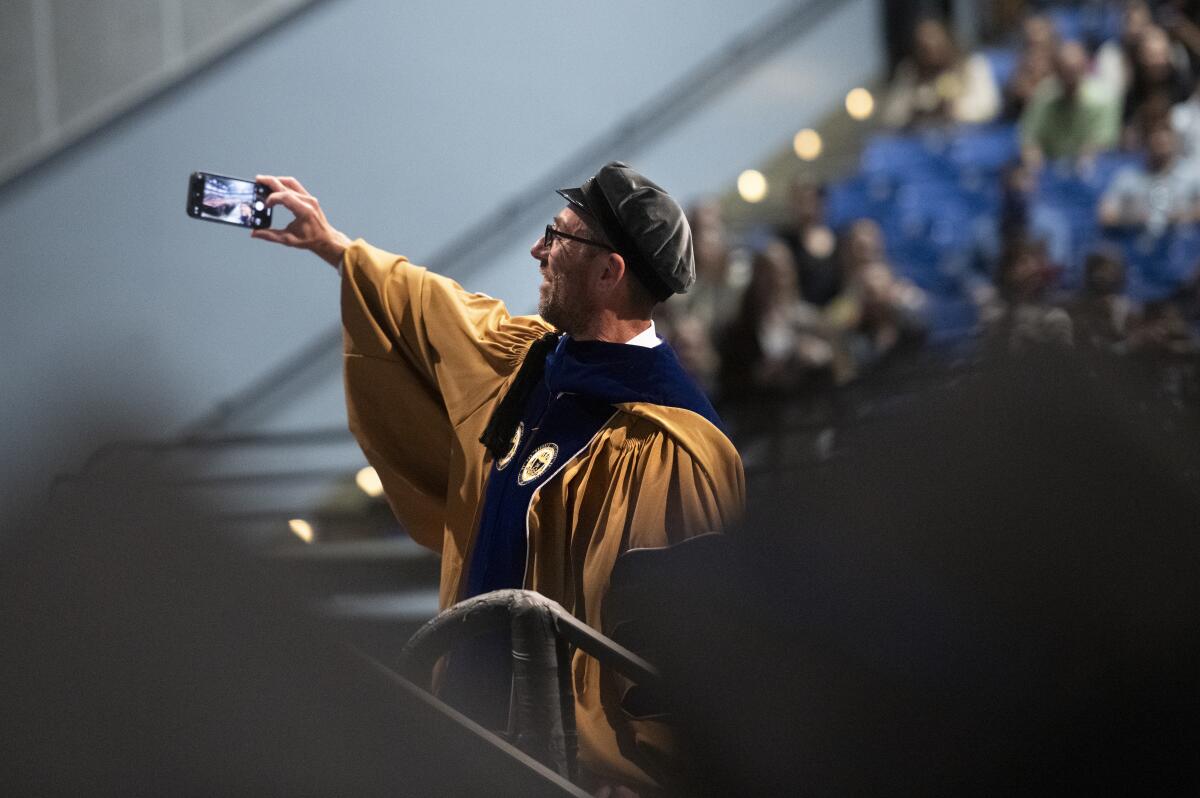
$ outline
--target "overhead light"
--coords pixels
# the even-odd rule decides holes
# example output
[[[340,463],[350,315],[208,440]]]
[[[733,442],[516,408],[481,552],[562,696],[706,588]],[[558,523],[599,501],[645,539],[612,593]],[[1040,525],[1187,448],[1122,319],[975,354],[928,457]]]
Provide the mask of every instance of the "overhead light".
[[[798,158],[807,161],[816,160],[821,154],[823,147],[821,136],[814,129],[806,128],[796,133],[793,139],[793,148]]]
[[[361,490],[369,496],[373,498],[381,496],[384,492],[381,480],[376,470],[372,466],[367,466],[358,471],[355,478],[356,483]]]
[[[742,172],[737,179],[737,186],[739,194],[743,200],[749,203],[758,203],[764,199],[768,191],[768,185],[765,176],[759,171],[751,169]]]
[[[853,118],[860,121],[868,118],[873,114],[875,102],[873,97],[867,89],[859,87],[851,90],[846,96],[845,105],[848,114]]]
[[[303,519],[296,518],[288,521],[288,526],[292,533],[306,543],[312,543],[314,536],[314,531],[312,525]]]

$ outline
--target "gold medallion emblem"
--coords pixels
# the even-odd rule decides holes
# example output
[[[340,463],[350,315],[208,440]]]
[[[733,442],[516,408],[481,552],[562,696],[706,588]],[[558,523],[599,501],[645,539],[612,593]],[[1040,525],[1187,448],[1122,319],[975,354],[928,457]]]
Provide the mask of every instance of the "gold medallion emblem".
[[[543,475],[555,460],[559,449],[556,444],[551,443],[542,446],[535,450],[525,462],[518,477],[518,485],[525,485]]]
[[[514,457],[519,447],[524,430],[523,422],[520,422],[513,436],[510,449],[497,463],[497,470],[504,470]]]

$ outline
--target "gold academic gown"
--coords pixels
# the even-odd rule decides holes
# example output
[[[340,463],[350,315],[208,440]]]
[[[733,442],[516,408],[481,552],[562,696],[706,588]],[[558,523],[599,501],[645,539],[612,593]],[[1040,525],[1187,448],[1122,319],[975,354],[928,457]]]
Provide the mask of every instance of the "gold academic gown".
[[[358,240],[348,248],[343,259],[342,307],[346,393],[350,428],[380,477],[391,507],[411,538],[441,554],[440,607],[457,603],[493,457],[478,440],[532,343],[553,328],[538,317],[511,317],[500,300],[463,290],[457,283]],[[628,403],[555,478],[543,485],[533,499],[527,520],[529,555],[524,587],[553,599],[594,628],[602,629],[602,607],[614,561],[627,549],[663,547],[695,535],[722,530],[740,515],[744,499],[744,476],[740,459],[730,440],[708,420],[693,411],[644,403]],[[652,786],[654,780],[619,751],[617,735],[653,750],[665,737],[649,723],[627,724],[617,706],[617,688],[592,659],[577,651],[572,664],[582,768],[597,779]]]

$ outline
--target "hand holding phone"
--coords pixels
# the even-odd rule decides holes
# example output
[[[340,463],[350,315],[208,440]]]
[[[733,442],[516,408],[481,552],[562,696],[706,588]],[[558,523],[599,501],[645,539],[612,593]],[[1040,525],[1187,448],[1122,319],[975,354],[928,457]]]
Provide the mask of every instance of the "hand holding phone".
[[[187,214],[195,218],[257,229],[268,228],[271,223],[271,208],[266,201],[270,192],[269,187],[254,181],[203,172],[194,172],[189,179]]]
[[[281,230],[255,229],[252,233],[253,237],[313,252],[335,268],[339,268],[342,256],[351,241],[347,236],[336,229],[329,223],[317,199],[310,193],[294,177],[278,177],[267,175],[258,175],[256,179],[258,184],[266,186],[269,191],[265,204],[268,210],[277,205],[285,206],[295,217],[287,227]]]

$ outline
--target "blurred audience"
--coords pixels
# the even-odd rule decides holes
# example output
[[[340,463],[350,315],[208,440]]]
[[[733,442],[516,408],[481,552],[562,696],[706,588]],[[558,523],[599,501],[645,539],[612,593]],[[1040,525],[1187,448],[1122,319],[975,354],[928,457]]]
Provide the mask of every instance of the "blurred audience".
[[[831,334],[819,310],[801,298],[797,286],[796,267],[789,247],[783,241],[773,240],[753,258],[750,282],[742,298],[740,312],[719,339],[721,397],[733,400],[763,396],[791,394],[840,367]]]
[[[1126,260],[1121,250],[1096,247],[1097,225],[1157,235],[1175,226],[1200,222],[1200,98],[1187,57],[1200,51],[1200,26],[1194,16],[1200,0],[1123,3],[1120,34],[1100,46],[1093,59],[1082,42],[1062,39],[1051,13],[1030,13],[1021,22],[1018,62],[1001,96],[986,58],[963,52],[939,18],[925,18],[913,27],[911,53],[898,64],[878,117],[885,127],[918,132],[935,126],[951,137],[916,135],[912,175],[895,163],[898,183],[925,181],[945,186],[951,210],[966,209],[963,220],[947,218],[939,240],[895,247],[898,267],[890,263],[880,224],[861,218],[836,235],[826,215],[827,186],[801,174],[790,186],[788,216],[773,229],[777,237],[739,271],[731,257],[718,204],[710,202],[692,208],[698,279],[692,294],[667,302],[660,327],[702,385],[732,395],[790,394],[828,379],[842,385],[924,339],[933,319],[939,332],[972,324],[962,313],[974,310],[989,346],[1010,352],[1074,346],[1118,354],[1160,348],[1190,352],[1181,331],[1192,322],[1183,302],[1150,306],[1145,321],[1126,287]],[[838,218],[885,217],[897,187],[872,185],[837,194]],[[1148,278],[1139,270],[1134,297],[1163,284],[1164,273]],[[1055,303],[1052,291],[1063,281],[1079,293],[1064,307]],[[995,119],[1002,98],[1005,125],[960,131],[958,126]],[[938,291],[933,299],[900,274],[914,274]],[[1200,324],[1200,287],[1187,294]],[[1111,152],[1124,143],[1145,162]],[[1020,157],[1000,169],[1018,141]],[[1053,174],[1040,173],[1049,161],[1056,165]],[[1134,258],[1127,268],[1148,268]]]
[[[998,213],[983,215],[974,222],[970,246],[960,255],[952,259],[951,271],[956,275],[979,312],[986,313],[998,299],[998,277],[1001,261],[1011,243],[1023,240],[1038,240],[1045,246],[1048,259],[1054,266],[1062,267],[1069,262],[1073,235],[1072,226],[1062,210],[1037,201],[1037,171],[1023,161],[1016,161],[1003,170],[1000,178],[1001,194]]]
[[[1187,321],[1180,306],[1169,298],[1146,303],[1141,321],[1132,337],[1132,350],[1138,353],[1156,355],[1194,355],[1200,353],[1200,339],[1191,325]]]
[[[1095,75],[1112,98],[1118,102],[1122,101],[1131,84],[1138,47],[1144,32],[1153,25],[1153,17],[1149,4],[1143,0],[1130,0],[1124,4],[1120,34],[1117,39],[1105,42],[1098,48],[1095,58]]]
[[[1200,75],[1200,0],[1167,0],[1160,5],[1159,12],[1160,24],[1185,51],[1193,78]]]
[[[1004,89],[1001,119],[1007,122],[1018,121],[1035,96],[1038,89],[1045,80],[1054,74],[1054,52],[1039,49],[1022,51],[1012,76]]]
[[[697,202],[689,211],[689,221],[692,229],[694,257],[696,266],[696,281],[687,294],[676,294],[668,301],[659,305],[654,318],[658,333],[673,346],[684,368],[710,395],[716,396],[719,358],[711,336],[730,322],[736,311],[743,286],[732,267],[733,260],[719,203],[714,198]]]
[[[1032,15],[1023,22],[1022,44],[1017,65],[1003,92],[1003,106],[1000,119],[1010,122],[1017,121],[1043,81],[1053,73],[1054,57],[1059,45],[1059,38],[1053,22],[1049,17],[1042,15]]]
[[[913,54],[897,66],[883,103],[882,124],[892,128],[907,128],[954,123],[979,123],[994,120],[1000,109],[1000,93],[988,61],[980,54],[963,54],[943,22],[931,18],[919,22],[914,31]]]
[[[1174,106],[1170,113],[1170,121],[1178,137],[1179,149],[1180,156],[1185,160],[1196,162],[1200,159],[1200,83],[1188,100]]]
[[[1120,253],[1110,248],[1102,248],[1089,253],[1085,262],[1085,279],[1082,292],[1069,309],[1076,343],[1080,346],[1107,353],[1122,354],[1126,351],[1128,335],[1137,322],[1134,304],[1125,294],[1126,276],[1125,264]]]
[[[1100,201],[1099,220],[1106,227],[1136,228],[1154,235],[1161,234],[1174,225],[1189,224],[1200,220],[1200,177],[1194,164],[1184,161],[1178,157],[1177,134],[1167,121],[1161,120],[1150,125],[1146,138],[1146,165],[1128,166],[1118,172]]]
[[[790,202],[792,216],[788,224],[778,229],[777,234],[791,249],[797,267],[799,287],[803,300],[823,308],[841,289],[842,277],[836,254],[836,236],[825,220],[825,187],[799,175],[791,185]]]
[[[1017,240],[1009,243],[1002,260],[998,280],[999,296],[995,304],[982,315],[985,324],[986,342],[990,351],[1014,354],[1047,348],[1070,348],[1073,344],[1073,326],[1069,314],[1049,301],[1048,294],[1058,274],[1047,258],[1044,244],[1036,241]]]
[[[710,397],[718,396],[719,387],[718,380],[720,365],[720,358],[711,338],[710,329],[696,316],[686,315],[676,320],[672,327],[668,339],[684,370],[691,376]]]
[[[1054,75],[1040,85],[1022,115],[1020,125],[1023,155],[1027,163],[1036,168],[1046,159],[1091,160],[1097,153],[1114,147],[1118,139],[1118,121],[1117,108],[1110,95],[1097,83],[1088,77],[1089,61],[1086,50],[1077,42],[1065,42],[1057,48],[1054,60]]]
[[[733,267],[733,259],[720,206],[714,198],[696,203],[690,210],[689,221],[692,229],[694,257],[696,266],[696,280],[688,293],[674,295],[665,305],[664,312],[673,319],[689,316],[697,318],[707,329],[714,330],[724,326],[737,311],[739,294],[744,285]]]
[[[927,330],[925,315],[928,308],[928,299],[923,291],[910,281],[897,277],[886,259],[883,234],[878,224],[867,218],[851,224],[841,244],[845,285],[841,293],[829,302],[824,315],[832,327],[839,331],[850,355],[851,372],[838,374],[841,382],[879,366],[892,355],[916,347],[924,340]]]
[[[1172,106],[1186,100],[1191,95],[1191,78],[1185,55],[1181,55],[1173,49],[1169,35],[1160,27],[1150,26],[1141,35],[1136,52],[1129,88],[1125,95],[1122,118],[1125,128],[1122,134],[1126,147],[1136,147],[1139,143],[1139,135],[1157,120],[1156,116]]]

